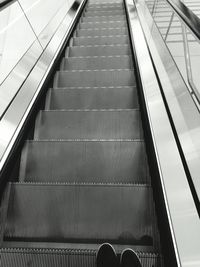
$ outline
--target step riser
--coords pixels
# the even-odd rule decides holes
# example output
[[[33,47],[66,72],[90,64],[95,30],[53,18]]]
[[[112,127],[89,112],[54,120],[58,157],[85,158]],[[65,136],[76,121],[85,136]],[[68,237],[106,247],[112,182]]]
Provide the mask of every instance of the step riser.
[[[101,23],[103,22],[96,23],[98,22],[94,23],[92,22],[90,23],[82,23],[79,25],[79,29],[84,29],[99,28],[116,28],[127,27],[127,23],[124,21],[118,21],[114,22],[108,22]]]
[[[48,97],[46,101],[46,109],[58,110],[59,109],[131,109],[138,108],[137,92],[135,88],[130,88],[116,88],[110,89],[112,88],[86,89],[64,89],[50,90]]]
[[[125,15],[125,11],[95,11],[97,12],[93,11],[95,12],[85,12],[83,15],[83,16],[88,18],[89,17],[94,17],[109,16],[123,16]]]
[[[98,12],[113,11],[119,11],[124,10],[124,9],[123,5],[118,6],[112,5],[114,6],[109,5],[111,6],[107,5],[108,6],[103,5],[102,6],[92,7],[90,6],[85,9],[86,12]]]
[[[57,181],[60,182],[106,182],[104,183],[119,182],[127,183],[131,182],[149,183],[149,174],[144,144],[140,142],[61,142],[28,142],[24,148],[21,159],[20,176],[20,181],[49,182]]]
[[[128,31],[127,28],[113,28],[103,29],[99,28],[99,29],[81,29],[77,30],[75,35],[76,37],[89,36],[107,36],[124,35],[128,35]]]
[[[36,123],[35,128],[35,133],[34,137],[36,140],[47,139],[114,139],[142,139],[142,131],[140,115],[139,111],[135,110],[133,111],[67,111],[44,111],[39,113]]]
[[[96,17],[98,16],[94,17],[82,17],[81,20],[83,22],[96,22],[100,21],[98,22],[111,21],[126,21],[126,17],[124,16],[119,16],[115,15],[117,16],[102,16]]]
[[[87,71],[71,72],[67,72],[63,71],[57,72],[57,74],[54,80],[54,88],[71,87],[95,87],[122,86],[134,86],[135,84],[135,80],[134,71],[126,70],[116,71]]]
[[[27,266],[36,267],[91,267],[96,267],[96,252],[92,253],[83,252],[77,251],[76,252],[70,251],[59,251],[61,250],[55,251],[50,250],[48,251],[42,251],[42,249],[35,251],[31,249],[23,252],[20,250],[16,250],[5,252],[1,252],[1,266],[4,267],[29,267]]]
[[[89,58],[91,59],[85,58],[87,59],[81,58],[67,58],[63,59],[63,60],[60,70],[89,70],[118,69],[131,69],[133,68],[133,64],[131,58],[132,57],[107,57],[109,58],[104,57],[101,57],[97,58]]]
[[[84,57],[103,56],[112,56],[127,55],[131,55],[131,51],[128,45],[112,45],[110,46],[94,46],[76,47],[69,47],[66,51],[66,57]]]
[[[102,37],[96,36],[98,37],[74,37],[72,42],[73,46],[77,46],[98,45],[116,45],[114,44],[120,45],[118,44],[124,45],[129,44],[128,36],[122,36]]]
[[[2,267],[25,267],[29,266],[31,261],[31,267],[67,267],[96,267],[96,250],[92,251],[82,250],[49,250],[42,249],[38,250],[25,249],[21,250],[15,249],[2,249],[1,252],[1,261]],[[141,262],[142,266],[149,267],[153,266],[156,267],[160,267],[165,266],[161,264],[162,260],[160,257],[155,254],[140,253],[136,252]]]
[[[148,245],[153,246],[154,232],[154,217],[152,195],[151,187],[141,186],[111,186],[103,185],[99,186],[59,185],[13,184],[11,187],[5,229],[5,239],[13,240],[18,239],[30,241],[39,239],[45,241],[65,242],[70,240],[82,243],[101,243],[105,240],[116,242],[123,244]]]

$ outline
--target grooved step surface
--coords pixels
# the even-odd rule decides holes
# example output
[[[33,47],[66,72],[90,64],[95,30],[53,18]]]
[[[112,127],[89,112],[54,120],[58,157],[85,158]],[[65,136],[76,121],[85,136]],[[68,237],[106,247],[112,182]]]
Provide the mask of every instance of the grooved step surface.
[[[84,29],[78,29],[75,34],[75,36],[79,37],[86,36],[104,36],[121,35],[128,35],[128,29],[124,27],[125,28],[118,28],[114,27],[116,28],[100,28]]]
[[[55,77],[54,82],[54,88],[69,87],[101,87],[106,86],[104,87],[113,86],[134,86],[135,84],[135,77],[134,70],[112,70],[114,71],[107,70],[103,71],[99,70],[97,71],[64,71],[59,71]]]
[[[131,51],[129,46],[127,45],[98,45],[94,46],[82,46],[68,47],[66,51],[66,56],[73,57],[86,57],[91,56],[89,57],[96,56],[103,56],[122,55],[131,55]]]
[[[100,11],[89,11],[84,13],[83,16],[85,17],[89,17],[104,16],[123,16],[125,15],[125,11],[123,10],[115,10],[117,11],[113,10],[104,11],[98,10]]]
[[[103,36],[85,37],[73,37],[72,42],[73,46],[84,46],[91,45],[89,46],[96,45],[100,45],[98,46],[105,45],[116,45],[114,44],[120,45],[129,44],[129,39],[127,35],[121,35],[119,36]]]
[[[97,29],[102,28],[122,28],[127,27],[127,25],[126,21],[111,21],[109,22],[91,22],[83,23],[79,24],[79,29],[84,29],[99,28]]]
[[[35,132],[34,137],[37,141],[37,139],[138,139],[142,138],[142,128],[140,114],[139,110],[133,110],[107,111],[103,111],[97,110],[95,111],[41,111],[38,116],[35,127]]]
[[[133,68],[133,64],[132,59],[130,56],[114,56],[112,57],[101,57],[81,58],[76,57],[78,58],[73,57],[65,58],[63,59],[62,64],[60,70],[86,70],[115,69],[131,69]]]
[[[131,109],[138,108],[137,91],[135,87],[122,87],[118,88],[85,88],[79,89],[64,89],[50,90],[46,102],[46,109],[55,109],[53,110],[60,109]]]
[[[126,18],[124,14],[124,16],[120,15],[122,16],[118,15],[114,15],[116,16],[103,16],[87,17],[83,17],[81,18],[82,22],[93,22],[102,21],[100,22],[107,21],[126,21]]]
[[[98,6],[95,6],[97,7],[91,6],[86,7],[85,11],[87,12],[91,12],[95,11],[93,12],[100,11],[102,12],[107,11],[119,11],[124,10],[124,6],[122,5],[102,5]]]
[[[71,241],[83,243],[95,243],[99,240],[101,244],[106,240],[114,243],[127,244],[149,245],[153,246],[155,223],[152,194],[151,188],[146,186],[127,185],[60,185],[50,184],[46,185],[38,184],[11,184],[9,201],[6,222],[5,237],[14,240],[35,240],[68,242]]]
[[[124,8],[124,4],[122,3],[106,3],[108,4],[102,3],[102,4],[98,4],[92,5],[94,4],[89,4],[86,6],[86,10],[91,9],[89,10],[97,9],[95,10],[109,9],[107,10],[114,8],[122,10],[120,9]]]
[[[30,262],[32,267],[67,267],[96,267],[96,250],[88,250],[84,249],[80,250],[70,249],[38,249],[24,248],[20,249],[16,248],[6,249],[8,248],[4,248],[0,250],[1,254],[1,261],[2,267],[25,267],[30,266]],[[141,261],[142,267],[162,267],[162,258],[159,254],[151,253],[144,253],[136,251],[137,254]]]
[[[122,182],[126,183],[132,182],[145,183],[149,183],[149,174],[144,143],[141,141],[28,141],[23,149],[20,170],[20,181],[55,182],[103,182],[107,183],[112,182]]]

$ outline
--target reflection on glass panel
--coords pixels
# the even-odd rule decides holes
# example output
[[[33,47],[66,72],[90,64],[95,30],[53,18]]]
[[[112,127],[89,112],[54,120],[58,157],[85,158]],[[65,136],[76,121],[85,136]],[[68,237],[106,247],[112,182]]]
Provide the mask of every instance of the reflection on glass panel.
[[[19,1],[29,20],[32,25],[37,37],[41,32],[47,25],[63,5],[63,4],[69,2],[65,0],[19,0]]]
[[[55,32],[55,31],[64,17],[74,1],[75,0],[56,0],[58,1],[52,0],[19,0],[19,2],[27,16],[27,17],[31,24],[36,34],[39,38],[41,44],[44,49],[48,43]]]
[[[185,25],[176,14],[172,9],[167,2],[163,1],[153,0],[146,0],[146,3],[163,38],[175,61],[190,91],[196,95],[200,101],[200,47],[200,43],[196,39],[189,29],[187,29]],[[199,6],[200,8],[200,1]]]
[[[24,55],[35,39],[35,36],[30,27],[18,3],[16,2],[4,9],[0,13],[0,84],[4,80],[9,73],[18,62],[23,55]]]
[[[189,0],[181,0],[190,10],[200,18],[200,1],[198,0],[191,0],[193,1]]]

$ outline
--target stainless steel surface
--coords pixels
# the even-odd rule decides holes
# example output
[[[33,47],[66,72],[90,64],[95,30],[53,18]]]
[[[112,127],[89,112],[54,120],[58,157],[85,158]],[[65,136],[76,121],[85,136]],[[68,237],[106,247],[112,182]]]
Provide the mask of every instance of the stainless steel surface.
[[[146,0],[147,5],[161,34],[164,39],[166,44],[172,55],[182,75],[195,102],[200,102],[200,80],[199,69],[198,67],[200,63],[200,47],[199,40],[195,37],[193,33],[184,22],[176,13],[167,1],[160,1],[158,2],[154,1],[156,3],[153,14],[152,11],[152,0]],[[192,16],[190,20],[193,20]]]
[[[105,45],[122,44],[127,44],[129,43],[127,35],[122,35],[118,36],[105,36],[87,37],[74,37],[72,41],[72,45],[75,46],[79,46],[96,45]]]
[[[158,43],[160,39],[154,39],[155,28],[153,21],[149,21],[148,17],[148,13],[142,1],[137,1],[135,6],[131,0],[126,0],[127,7],[129,12],[129,19],[131,27],[131,33],[135,46],[144,92],[148,115],[152,132],[158,162],[160,170],[161,180],[171,229],[178,266],[190,267],[200,265],[200,255],[199,251],[200,245],[200,222],[192,194],[188,182],[176,143],[166,111],[161,94],[160,90],[151,61],[148,49],[149,48],[155,64],[157,65],[158,56],[155,47],[152,51],[153,42]],[[168,81],[169,77],[166,73],[165,68],[159,63],[158,73],[162,85]],[[180,107],[172,96],[171,91],[171,103],[176,104],[177,112]],[[174,69],[170,64],[169,72],[174,75]],[[187,148],[190,149],[190,143],[187,142]],[[187,93],[187,91],[182,94],[183,98]],[[168,91],[172,87],[168,84]],[[181,92],[182,87],[179,87],[179,92]],[[176,83],[181,80],[174,80]],[[147,39],[148,46],[145,44]],[[176,116],[180,115],[178,111]],[[190,112],[190,121],[192,116]],[[144,39],[143,30],[145,34]],[[186,111],[186,105],[184,103]],[[180,116],[179,119],[183,118]]]
[[[72,240],[82,243],[94,243],[106,240],[114,243],[138,245],[142,244],[145,246],[155,246],[156,235],[155,234],[155,212],[153,208],[153,200],[151,188],[145,185],[120,185],[110,184],[92,185],[42,184],[22,184],[11,184],[10,199],[8,207],[5,228],[5,239],[15,240],[20,239],[26,241],[41,239],[45,241],[70,242]]]
[[[33,67],[42,51],[41,45],[37,42],[36,37],[30,28],[25,16],[18,3],[14,2],[0,12],[0,18],[1,22],[0,29],[0,117],[1,117],[17,93],[20,87],[29,73]],[[24,40],[24,33],[27,36]]]
[[[195,188],[198,198],[200,198],[200,181],[199,177],[200,169],[200,137],[200,115],[198,110],[194,103],[193,99],[189,93],[185,84],[182,78],[175,65],[173,60],[170,56],[169,52],[166,48],[158,31],[155,25],[144,4],[141,4],[143,15],[145,11],[145,18],[150,26],[150,30],[145,23],[145,29],[148,34],[151,29],[151,36],[153,36],[152,40],[148,39],[148,44],[151,50],[152,56],[156,64],[158,73],[163,77],[161,80],[162,87],[171,113],[177,134],[185,157]],[[143,19],[144,22],[144,16]]]
[[[49,1],[34,0],[22,1],[14,1],[3,9],[0,13],[1,24],[0,29],[0,98],[0,118],[9,106],[21,87],[25,80],[46,46],[49,42],[68,11],[72,2],[68,0],[67,2],[62,0],[57,1],[56,3],[53,1],[56,8],[52,8],[54,5],[49,5]],[[27,38],[23,38],[25,34]]]
[[[56,58],[60,48],[65,39],[69,35],[70,27],[73,23],[84,2],[85,1],[80,1],[80,5],[78,10],[72,9],[67,13],[64,19],[45,50],[37,63],[27,79],[24,83],[19,92],[8,109],[4,116],[0,122],[0,170],[1,170],[8,156],[26,118],[36,98],[40,91],[42,85],[48,73],[48,72]]]
[[[92,22],[107,21],[121,21],[126,20],[126,17],[124,16],[102,16],[98,17],[99,16],[95,17],[83,17],[80,19],[84,22]]]
[[[1,252],[1,258],[2,266],[16,267],[17,266],[23,267],[27,267],[30,262],[32,263],[32,267],[36,267],[40,266],[41,267],[45,266],[52,267],[96,267],[96,249],[98,248],[99,244],[97,246],[90,249],[82,249],[50,249],[38,248],[40,249],[24,248],[21,249],[17,248],[1,249],[0,254]],[[140,259],[142,266],[151,266],[158,267],[162,267],[161,263],[162,261],[162,257],[155,253],[146,253],[139,251],[135,251]]]
[[[16,65],[14,69],[12,69],[7,77],[4,81],[0,86],[0,116],[1,118],[11,104],[14,98],[17,94],[19,92],[20,88],[32,69],[36,62],[37,62],[38,58],[42,52],[42,49],[38,41],[36,40],[31,46],[28,51],[27,51]]]
[[[64,58],[61,65],[61,70],[90,70],[109,69],[132,69],[133,65],[132,58],[129,56],[121,55],[123,56],[113,56],[105,57],[107,56],[93,57],[87,58],[79,57],[75,58],[75,57]]]
[[[35,138],[52,138],[48,140],[27,141],[24,147],[19,168],[19,178],[14,180],[19,183],[11,183],[6,200],[5,207],[8,199],[8,211],[4,213],[6,220],[2,226],[5,230],[3,246],[12,248],[16,247],[21,248],[25,246],[30,249],[43,247],[48,248],[72,248],[73,252],[77,248],[96,248],[99,242],[115,242],[119,251],[129,244],[136,250],[143,251],[146,258],[143,267],[154,264],[147,251],[153,251],[159,253],[157,266],[162,266],[159,232],[153,200],[151,183],[144,141],[135,138],[141,138],[141,124],[139,110],[120,109],[119,106],[123,104],[128,105],[138,104],[136,100],[128,99],[125,93],[122,100],[116,94],[120,90],[125,91],[135,85],[135,73],[133,68],[112,70],[119,62],[113,62],[103,67],[103,62],[99,63],[99,70],[85,70],[61,71],[57,72],[54,82],[54,88],[47,93],[46,107],[51,100],[52,92],[60,92],[65,90],[65,95],[71,91],[79,98],[79,91],[85,92],[93,90],[96,95],[96,100],[99,110],[81,110],[75,100],[72,104],[76,105],[77,110],[71,110],[47,111],[42,111],[39,115],[35,125]],[[89,49],[95,57],[106,51],[93,48],[88,47],[84,52],[89,53],[85,58],[89,63],[91,59]],[[101,104],[106,96],[114,98],[106,103],[114,105],[115,110],[102,110]],[[47,264],[43,257],[29,257],[29,265],[36,265]],[[114,50],[117,45],[112,44],[112,50],[106,50],[107,56]],[[27,256],[21,254],[21,260],[27,263]],[[85,104],[83,93],[80,100]],[[85,56],[81,49],[81,59]],[[46,259],[52,260],[52,258],[45,255]],[[37,95],[37,91],[32,100],[34,101]],[[69,48],[65,56],[69,56]],[[37,87],[30,86],[33,91]],[[11,260],[19,259],[11,256]],[[103,99],[97,100],[100,95]],[[59,257],[54,258],[56,263]],[[134,96],[138,97],[135,90]],[[36,75],[42,75],[39,71]],[[57,87],[63,86],[62,90]]]
[[[63,109],[67,110],[68,109],[101,109],[99,108],[108,109],[129,109],[138,108],[138,100],[136,87],[122,87],[108,88],[101,87],[97,88],[65,89],[49,90],[48,94],[46,98],[46,104],[45,108],[48,110],[50,109],[54,110]]]
[[[103,56],[122,55],[130,55],[131,53],[130,48],[128,45],[124,45],[118,44],[116,45],[97,45],[91,46],[93,45],[74,47],[69,47],[66,52],[66,57],[70,56],[71,57],[84,57],[89,56],[87,57],[98,56]]]
[[[145,146],[143,141],[125,140],[93,140],[89,140],[81,141],[77,140],[59,141],[28,141],[25,146],[22,154],[20,172],[19,176],[21,181],[46,182],[54,182],[56,176],[56,181],[61,182],[83,182],[99,183],[103,182],[112,183],[149,183],[150,180],[146,155]]]
[[[134,71],[132,70],[90,70],[84,71],[86,70],[80,71],[82,70],[78,71],[60,71],[56,73],[54,80],[54,88],[80,87],[104,87],[125,86],[134,86],[135,84],[135,78]]]
[[[127,28],[123,27],[118,27],[120,28],[114,27],[116,28],[100,28],[82,29],[77,30],[75,35],[76,37],[93,36],[102,36],[123,35],[127,35],[128,33],[128,32]]]
[[[104,22],[98,21],[100,22],[89,22],[81,23],[79,27],[79,29],[83,29],[100,28],[115,28],[126,27],[127,25],[126,21],[125,20],[123,21],[116,21]]]
[[[123,110],[119,109],[113,110],[100,110],[73,110],[63,111],[41,111],[38,115],[35,125],[35,131],[34,138],[35,140],[50,139],[118,139],[142,139],[142,128],[140,114],[140,110]]]

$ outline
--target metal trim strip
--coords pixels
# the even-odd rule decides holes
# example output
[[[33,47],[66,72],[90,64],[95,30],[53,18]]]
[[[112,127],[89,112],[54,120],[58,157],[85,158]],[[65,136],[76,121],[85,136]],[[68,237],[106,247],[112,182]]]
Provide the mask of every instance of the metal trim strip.
[[[200,264],[200,256],[199,252],[200,242],[200,221],[184,168],[171,125],[169,119],[162,96],[155,72],[151,60],[145,37],[151,41],[152,39],[151,30],[148,36],[144,35],[141,25],[141,21],[137,11],[140,9],[140,2],[133,3],[132,0],[125,0],[128,13],[128,17],[132,41],[134,45],[137,55],[137,59],[140,72],[141,80],[143,86],[146,105],[156,154],[167,212],[176,256],[177,265],[186,267],[199,266]],[[145,14],[143,14],[145,19]]]
[[[42,54],[35,66],[26,80],[10,106],[4,115],[0,122],[0,172],[1,172],[10,154],[15,143],[32,108],[51,69],[53,66],[56,59],[59,54],[61,49],[70,33],[73,26],[78,17],[78,16],[82,9],[86,0],[76,0],[72,5],[50,42]]]

